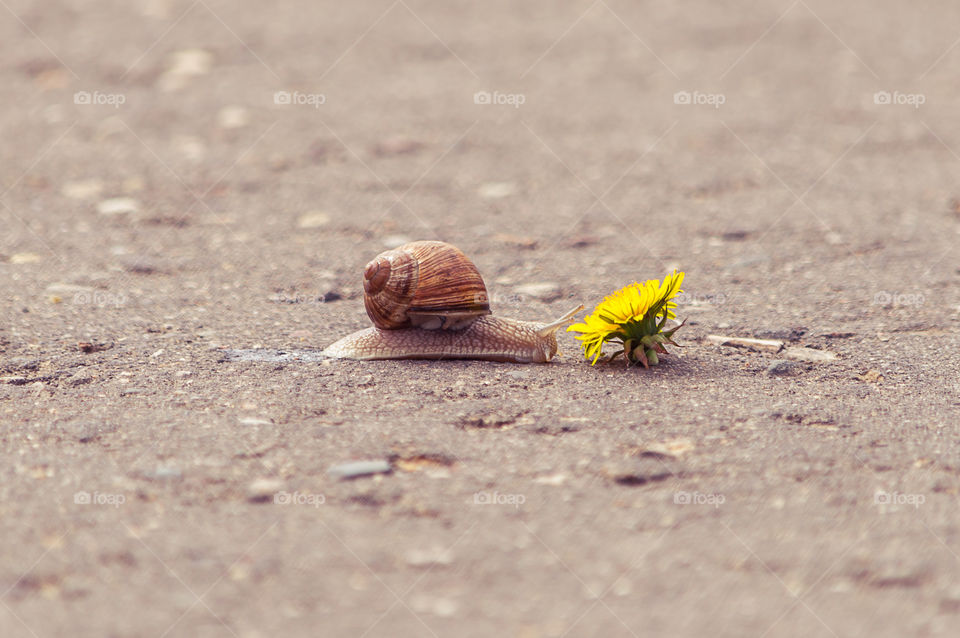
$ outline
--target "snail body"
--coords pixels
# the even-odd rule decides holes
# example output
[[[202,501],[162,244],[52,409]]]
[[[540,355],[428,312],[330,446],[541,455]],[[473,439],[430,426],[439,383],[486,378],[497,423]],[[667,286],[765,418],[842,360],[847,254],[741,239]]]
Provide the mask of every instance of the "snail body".
[[[383,253],[367,264],[364,273],[365,308],[374,326],[343,337],[324,350],[324,354],[331,357],[364,360],[391,359],[475,359],[524,363],[547,363],[557,352],[556,332],[584,307],[580,306],[555,321],[549,322],[520,321],[491,315],[486,289],[478,270],[461,251],[447,243],[420,240]]]

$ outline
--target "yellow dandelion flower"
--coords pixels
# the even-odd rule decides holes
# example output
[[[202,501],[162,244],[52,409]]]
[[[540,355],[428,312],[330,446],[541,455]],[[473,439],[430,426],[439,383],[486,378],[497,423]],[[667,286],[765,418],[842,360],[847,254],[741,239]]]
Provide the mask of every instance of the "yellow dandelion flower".
[[[609,341],[621,344],[622,349],[614,353],[611,359],[623,353],[628,363],[639,363],[646,367],[659,363],[658,354],[666,354],[664,343],[673,343],[672,336],[682,325],[663,331],[667,319],[675,319],[674,309],[676,304],[672,299],[682,291],[680,287],[684,278],[684,272],[675,272],[665,277],[663,281],[649,280],[642,284],[635,282],[606,297],[582,322],[571,325],[567,330],[581,333],[577,338],[581,343],[585,358],[594,365],[601,355],[604,343]]]

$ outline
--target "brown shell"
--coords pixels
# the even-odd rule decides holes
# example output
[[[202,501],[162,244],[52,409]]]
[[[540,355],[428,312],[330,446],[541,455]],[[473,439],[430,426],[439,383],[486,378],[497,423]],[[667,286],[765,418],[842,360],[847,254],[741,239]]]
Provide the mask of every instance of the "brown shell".
[[[379,329],[390,329],[410,327],[456,329],[464,328],[479,316],[490,314],[487,292],[478,270],[460,250],[449,244],[437,241],[416,241],[380,254],[367,265],[364,272],[364,302],[368,316]]]

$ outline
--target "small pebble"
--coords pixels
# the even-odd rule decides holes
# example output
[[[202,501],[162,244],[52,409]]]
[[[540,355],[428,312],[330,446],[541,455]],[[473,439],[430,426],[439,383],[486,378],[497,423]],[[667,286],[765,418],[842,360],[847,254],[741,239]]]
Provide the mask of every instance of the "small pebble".
[[[224,106],[217,114],[217,123],[220,128],[229,129],[234,129],[241,128],[248,125],[249,121],[249,112],[243,106]]]
[[[382,473],[391,473],[392,467],[388,461],[382,460],[374,460],[372,461],[357,461],[333,466],[328,469],[328,474],[333,478],[337,478],[341,480],[347,480]]]
[[[182,471],[179,467],[173,466],[158,466],[157,468],[143,473],[144,478],[151,480],[174,480],[182,478]]]
[[[629,486],[637,486],[664,480],[678,473],[678,465],[667,458],[643,456],[639,458],[631,458],[612,463],[604,468],[603,473],[618,484]]]
[[[721,234],[721,238],[726,241],[741,241],[747,238],[752,234],[751,231],[744,229],[737,229],[733,230],[730,230]]]
[[[867,585],[881,589],[900,588],[917,588],[931,579],[932,568],[930,563],[911,564],[897,561],[892,563],[876,565],[868,568],[868,573],[864,579]]]
[[[766,369],[766,374],[770,376],[790,376],[800,374],[802,370],[801,366],[795,361],[780,360],[773,360]]]
[[[563,242],[563,245],[570,248],[582,248],[593,245],[599,242],[598,237],[587,235],[577,235]]]
[[[488,199],[499,199],[510,196],[515,192],[515,188],[513,184],[509,182],[489,182],[481,185],[478,189],[478,194],[481,198]]]
[[[404,558],[408,565],[418,567],[428,567],[438,565],[450,565],[453,561],[453,553],[448,549],[440,547],[434,547],[432,548],[415,548],[407,551]]]
[[[611,588],[613,594],[619,597],[629,596],[632,592],[631,582],[623,575],[615,582]]]
[[[97,204],[97,210],[99,214],[106,215],[111,215],[135,213],[139,210],[140,206],[138,201],[132,198],[122,197],[103,200]]]
[[[643,456],[648,453],[660,454],[672,457],[678,457],[691,451],[696,447],[693,440],[687,437],[680,437],[664,441],[651,443],[639,453],[639,456]]]
[[[779,340],[763,339],[745,338],[717,335],[708,335],[706,339],[710,343],[726,346],[736,347],[759,351],[764,351],[779,352],[783,347],[783,342]]]
[[[213,61],[213,55],[204,49],[184,49],[172,53],[169,57],[169,64],[167,72],[185,75],[203,75],[208,73],[212,67]]]
[[[251,502],[262,503],[272,501],[275,494],[283,488],[283,482],[276,479],[262,478],[258,478],[248,485],[247,492],[247,500]]]
[[[822,363],[835,361],[839,357],[834,353],[829,351],[800,346],[787,347],[783,352],[783,356],[789,359],[818,363]]]
[[[330,217],[327,213],[320,211],[314,211],[303,214],[297,219],[297,227],[303,229],[319,228],[329,223]]]
[[[198,137],[181,135],[174,138],[173,145],[178,152],[186,159],[192,161],[197,162],[201,160],[206,156],[207,148],[203,141]]]
[[[561,486],[567,479],[567,475],[560,473],[550,475],[537,477],[534,479],[534,483],[552,486]]]
[[[90,370],[85,367],[76,371],[65,380],[66,385],[73,387],[75,387],[92,382],[97,376]]]
[[[373,149],[374,154],[381,156],[389,156],[409,154],[416,152],[423,148],[423,144],[411,138],[403,136],[393,136],[380,141]]]
[[[81,443],[89,443],[95,441],[100,438],[101,434],[106,434],[115,430],[109,425],[99,422],[83,420],[70,420],[61,424],[60,428],[64,434]]]
[[[99,179],[94,178],[82,180],[71,181],[64,184],[61,189],[61,194],[70,199],[81,200],[96,198],[102,191],[104,187],[103,182]]]
[[[154,257],[143,255],[137,255],[123,258],[119,260],[120,265],[125,271],[138,274],[153,274],[162,273],[167,270],[162,260]]]
[[[213,63],[213,56],[207,51],[200,49],[185,49],[173,53],[169,56],[167,69],[158,79],[157,84],[162,91],[174,91],[183,87],[191,77],[201,76],[209,73]]]
[[[86,354],[107,350],[113,347],[112,343],[93,342],[83,341],[77,343],[78,350]],[[145,390],[136,388],[128,388],[122,392],[130,394],[145,392]]]
[[[9,259],[9,263],[14,264],[22,264],[35,263],[41,261],[42,258],[39,254],[30,252],[21,252],[12,254]]]
[[[535,238],[526,236],[519,236],[506,233],[498,233],[492,238],[496,241],[502,242],[513,247],[525,249],[532,249],[536,247],[538,243]]]
[[[955,613],[960,612],[960,585],[956,584],[951,584],[942,592],[943,596],[940,602],[940,609],[942,613]]]
[[[419,614],[428,613],[440,617],[451,617],[455,615],[459,608],[457,602],[452,599],[432,596],[423,594],[415,594],[410,598],[410,606],[411,610]]]
[[[535,298],[545,302],[553,301],[562,297],[562,292],[559,284],[552,282],[543,282],[539,283],[533,283],[516,286],[513,290],[518,294]]]
[[[239,419],[239,424],[247,426],[266,425],[272,425],[271,421],[264,419],[252,417],[246,417]]]

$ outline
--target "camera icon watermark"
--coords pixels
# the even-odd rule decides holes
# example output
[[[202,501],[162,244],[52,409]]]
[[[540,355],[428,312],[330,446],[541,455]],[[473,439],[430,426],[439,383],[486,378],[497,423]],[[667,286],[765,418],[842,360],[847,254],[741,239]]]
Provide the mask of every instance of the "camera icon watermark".
[[[877,490],[874,495],[874,504],[880,506],[895,506],[904,505],[913,506],[916,510],[921,505],[925,503],[925,496],[922,494],[910,493],[888,492],[881,490]]]
[[[326,500],[324,494],[308,493],[302,493],[298,491],[291,493],[285,491],[281,491],[274,494],[273,500],[276,505],[304,505],[318,507],[324,504]]]
[[[326,98],[325,94],[313,93],[304,93],[297,91],[290,92],[288,91],[276,91],[273,98],[274,104],[284,106],[310,106],[316,109],[326,103]]]
[[[679,105],[702,105],[711,106],[717,109],[726,102],[726,98],[724,94],[720,93],[707,93],[699,91],[684,91],[677,91],[673,96],[673,103]]]
[[[481,105],[501,105],[512,106],[518,108],[527,102],[524,94],[516,93],[502,93],[498,91],[488,92],[490,91],[479,91],[473,95],[474,104]]]
[[[99,91],[79,91],[73,94],[73,103],[79,105],[109,105],[118,108],[126,102],[126,95],[118,93],[103,93]]]
[[[925,94],[917,93],[903,93],[899,91],[890,92],[885,90],[874,93],[873,98],[874,105],[905,105],[912,106],[917,109],[926,102],[926,98]]]
[[[473,501],[474,505],[510,505],[518,508],[526,502],[525,494],[502,494],[498,492],[491,492],[481,491],[474,494]]]
[[[74,503],[78,505],[105,505],[117,507],[125,503],[126,497],[122,494],[116,494],[95,492],[91,493],[87,491],[77,491],[73,497]]]
[[[708,505],[717,508],[727,500],[723,494],[716,493],[706,494],[695,491],[695,492],[678,491],[674,493],[673,502],[678,505]]]

